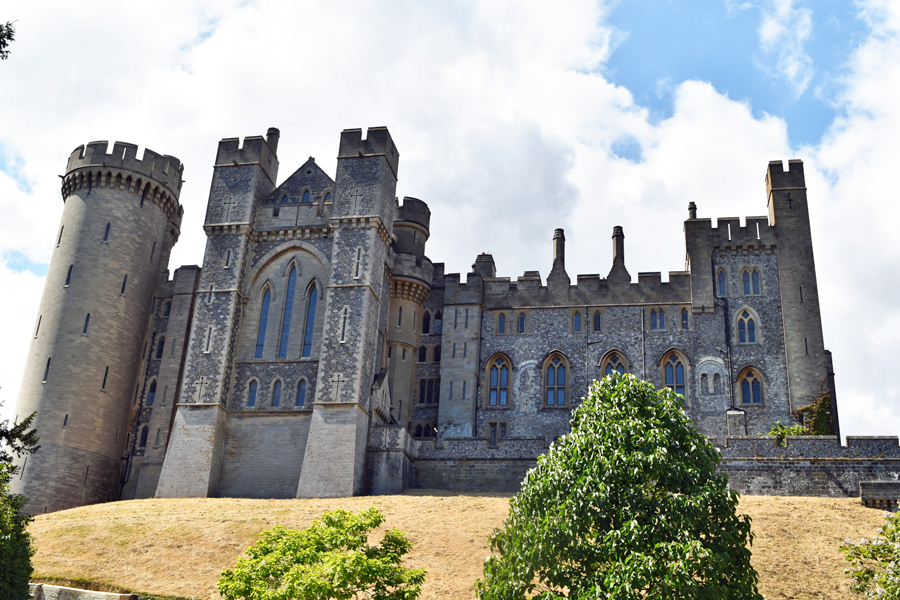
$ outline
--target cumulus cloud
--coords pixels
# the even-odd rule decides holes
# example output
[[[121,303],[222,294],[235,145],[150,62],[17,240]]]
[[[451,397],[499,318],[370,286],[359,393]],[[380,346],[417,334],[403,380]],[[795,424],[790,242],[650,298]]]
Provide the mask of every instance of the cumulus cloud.
[[[568,273],[606,273],[612,263],[609,236],[614,225],[625,226],[627,266],[631,272],[681,270],[684,264],[683,222],[689,200],[707,217],[766,214],[764,177],[767,161],[800,156],[807,164],[827,344],[834,352],[851,434],[900,424],[892,389],[890,347],[900,334],[900,323],[881,319],[899,285],[890,265],[900,250],[890,235],[894,214],[886,201],[897,187],[888,162],[895,152],[897,109],[890,101],[897,86],[897,15],[891,4],[877,1],[862,7],[873,34],[854,56],[840,102],[847,108],[819,146],[798,149],[791,146],[785,121],[728,97],[707,81],[667,81],[674,104],[671,116],[659,122],[625,90],[600,74],[620,34],[606,24],[607,4],[583,0],[555,3],[479,0],[464,3],[259,1],[253,3],[161,0],[150,12],[143,5],[97,0],[89,11],[59,1],[17,6],[17,38],[11,59],[0,66],[0,86],[20,93],[0,95],[0,199],[0,257],[0,284],[18,294],[3,294],[0,304],[10,323],[0,376],[8,412],[13,404],[43,279],[34,274],[10,270],[9,251],[17,251],[33,262],[48,262],[62,207],[58,178],[73,147],[95,139],[126,140],[185,161],[183,234],[169,265],[200,263],[205,242],[201,227],[218,138],[262,134],[271,125],[282,129],[279,151],[283,179],[311,155],[332,175],[341,128],[388,125],[401,153],[398,194],[422,198],[432,209],[432,236],[426,252],[449,271],[467,272],[479,251],[493,252],[501,275],[515,277],[529,269],[549,273],[553,228],[566,227]],[[810,34],[809,10],[785,0],[773,0],[759,28],[761,45],[800,94],[808,84],[812,65],[803,47]],[[848,241],[865,230],[866,244]]]
[[[761,49],[774,61],[773,66],[778,73],[791,84],[797,97],[803,94],[810,82],[813,72],[813,61],[805,50],[805,45],[812,32],[812,13],[810,9],[797,7],[793,0],[770,0],[759,5],[762,15],[759,31]]]

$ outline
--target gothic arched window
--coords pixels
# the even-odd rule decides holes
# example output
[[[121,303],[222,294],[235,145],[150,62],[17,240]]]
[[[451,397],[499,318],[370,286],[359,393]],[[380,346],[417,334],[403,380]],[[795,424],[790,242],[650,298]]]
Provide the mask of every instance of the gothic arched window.
[[[491,361],[489,369],[489,383],[488,406],[507,406],[509,398],[509,381],[510,365],[508,360],[504,357],[498,357]]]
[[[744,295],[760,295],[761,293],[760,275],[758,269],[752,268],[754,269],[745,269],[742,273],[742,277],[743,291]]]
[[[657,310],[651,310],[650,329],[653,330],[666,330],[665,319],[665,313],[663,309]]]
[[[165,317],[169,317],[171,312],[171,302],[167,302],[164,304],[163,315]]]
[[[313,338],[317,300],[317,291],[314,283],[310,288],[308,299],[306,324],[302,357],[310,357]]]
[[[742,374],[739,379],[741,392],[741,402],[745,405],[760,405],[762,402],[762,387],[761,378],[757,372],[752,368],[748,368]]]
[[[439,311],[435,314],[433,326],[433,334],[442,334],[442,313]]]
[[[282,382],[280,379],[275,381],[273,388],[272,397],[272,407],[280,407],[280,402],[282,387]]]
[[[573,332],[581,332],[581,312],[575,312],[573,316]]]
[[[307,383],[305,379],[301,379],[298,384],[296,400],[296,407],[303,407],[305,404],[305,399],[307,387]]]
[[[686,308],[683,308],[681,312],[681,327],[685,330],[689,329],[689,314]]]
[[[255,358],[262,358],[265,340],[267,321],[271,297],[270,289],[266,289],[263,297],[260,314],[256,347],[255,354]]]
[[[603,371],[605,377],[616,372],[623,376],[626,370],[624,362],[620,356],[616,353],[612,353],[607,359],[604,364]]]
[[[505,334],[505,315],[501,313],[498,318],[498,333],[501,334]]]
[[[310,197],[311,195],[309,189],[305,190],[302,197],[302,202],[306,203],[310,202]]]
[[[669,352],[663,360],[663,366],[665,387],[671,389],[678,394],[682,396],[682,402],[684,405],[686,392],[685,381],[685,369],[683,360],[677,352]]]
[[[156,380],[153,380],[150,385],[148,391],[146,401],[146,406],[151,406],[154,404],[156,391],[157,387],[157,383]]]
[[[526,318],[524,313],[520,313],[518,317],[518,333],[524,333],[525,331],[525,322]]]
[[[738,320],[738,331],[739,343],[744,344],[756,344],[756,323],[749,311],[744,310],[741,314]]]
[[[423,346],[419,348],[418,353],[418,362],[422,363],[426,362],[427,358],[427,347]]]
[[[290,329],[297,275],[297,270],[292,265],[288,278],[288,284],[285,298],[285,302],[278,357],[281,358],[286,358]]]
[[[723,270],[719,270],[717,274],[717,297],[727,297],[727,290],[726,275]]]
[[[247,407],[254,407],[256,400],[258,385],[257,380],[251,380],[249,384],[248,390],[248,394]]]
[[[423,315],[422,328],[422,334],[429,334],[430,332],[431,317],[429,312],[425,311]]]
[[[567,364],[563,356],[556,354],[552,354],[545,362],[545,376],[544,380],[545,384],[545,390],[546,406],[566,406],[567,378]]]
[[[601,319],[602,319],[600,311],[595,311],[593,319],[593,328],[595,332],[601,331]]]
[[[158,343],[157,348],[156,354],[155,358],[158,360],[162,358],[165,348],[165,337],[161,336]]]

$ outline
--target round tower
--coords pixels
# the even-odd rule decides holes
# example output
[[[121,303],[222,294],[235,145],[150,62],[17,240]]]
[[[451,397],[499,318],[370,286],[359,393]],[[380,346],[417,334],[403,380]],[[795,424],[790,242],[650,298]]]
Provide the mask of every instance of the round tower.
[[[392,398],[395,409],[393,416],[401,425],[406,426],[414,407],[416,396],[415,384],[416,380],[417,351],[420,343],[421,327],[424,303],[431,292],[432,264],[424,254],[426,242],[429,236],[430,211],[426,203],[416,198],[404,197],[403,204],[397,206],[393,226],[395,260],[391,284],[391,295],[386,343],[388,348],[388,364]]]
[[[16,408],[18,419],[37,411],[35,426],[40,436],[40,451],[16,464],[23,468],[12,489],[29,497],[28,511],[42,513],[117,499],[128,432],[129,410],[136,395],[143,344],[154,297],[161,280],[165,280],[169,254],[178,237],[183,210],[178,201],[184,168],[179,159],[145,150],[142,161],[136,158],[136,145],[116,142],[111,153],[107,154],[108,143],[101,141],[78,147],[70,156],[62,183],[63,211],[30,346]]]

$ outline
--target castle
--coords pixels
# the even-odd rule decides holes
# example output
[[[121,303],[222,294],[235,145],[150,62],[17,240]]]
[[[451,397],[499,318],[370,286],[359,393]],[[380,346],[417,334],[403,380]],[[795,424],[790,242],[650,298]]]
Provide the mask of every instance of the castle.
[[[684,227],[687,263],[684,272],[638,274],[636,283],[626,268],[623,229],[612,229],[613,263],[607,274],[568,275],[564,232],[553,233],[553,265],[547,277],[529,270],[515,280],[498,276],[492,255],[480,254],[467,275],[449,274],[425,255],[431,215],[426,203],[414,198],[395,199],[399,154],[386,127],[342,131],[334,179],[311,158],[278,185],[278,133],[219,142],[204,227],[208,239],[202,267],[182,266],[170,280],[167,259],[180,234],[182,163],[147,150],[139,160],[132,144],[93,142],[72,152],[61,184],[65,206],[21,386],[16,414],[36,412],[42,450],[27,459],[13,489],[30,496],[32,513],[124,498],[229,496],[289,498],[400,492],[410,486],[465,490],[514,490],[538,455],[567,430],[572,410],[593,380],[612,372],[630,373],[683,395],[685,411],[705,434],[720,441],[766,430],[826,390],[835,397],[830,355],[824,347],[802,162],[770,162],[765,180],[768,216],[718,219],[716,228],[690,203]]]

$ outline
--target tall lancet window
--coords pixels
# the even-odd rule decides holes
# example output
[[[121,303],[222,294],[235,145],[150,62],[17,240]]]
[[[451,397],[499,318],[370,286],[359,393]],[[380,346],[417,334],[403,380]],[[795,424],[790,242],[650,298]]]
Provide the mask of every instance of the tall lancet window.
[[[292,266],[288,278],[288,284],[285,299],[285,303],[282,326],[278,358],[286,358],[291,322],[295,288],[296,286],[296,269]]]
[[[306,323],[303,348],[302,357],[310,357],[311,353],[317,301],[317,290],[315,284],[310,287]]]
[[[263,299],[258,329],[257,343],[256,345],[255,358],[262,358],[265,339],[267,319],[271,297],[270,290],[266,289]]]

